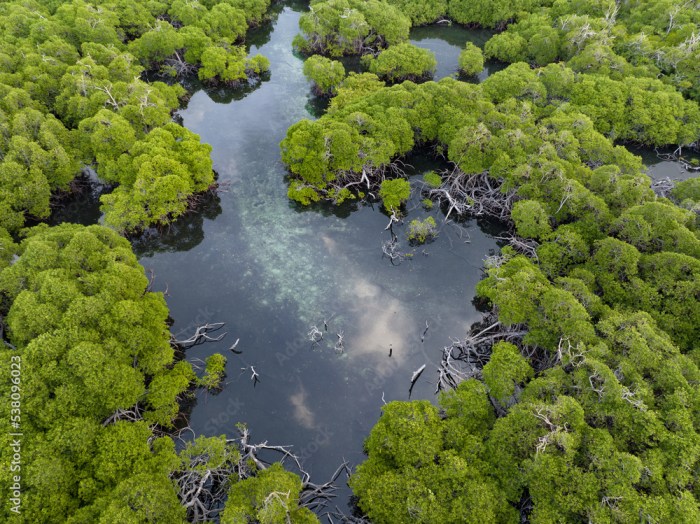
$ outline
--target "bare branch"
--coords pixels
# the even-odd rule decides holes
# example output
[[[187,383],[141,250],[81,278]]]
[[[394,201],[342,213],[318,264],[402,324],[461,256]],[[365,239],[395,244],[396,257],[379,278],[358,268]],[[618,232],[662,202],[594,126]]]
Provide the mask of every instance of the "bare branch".
[[[187,339],[181,340],[177,340],[171,334],[171,343],[184,348],[188,348],[207,342],[216,342],[222,340],[226,334],[226,332],[216,337],[213,337],[208,334],[215,332],[223,327],[225,323],[222,322],[218,323],[210,323],[197,327],[195,333]]]
[[[479,174],[467,175],[456,166],[450,171],[442,174],[443,183],[440,188],[430,190],[429,195],[431,199],[436,199],[441,205],[445,205],[448,209],[445,220],[449,218],[453,211],[458,215],[481,216],[490,216],[506,222],[510,221],[512,207],[517,198],[514,191],[502,192],[502,181],[492,179],[486,171]]]

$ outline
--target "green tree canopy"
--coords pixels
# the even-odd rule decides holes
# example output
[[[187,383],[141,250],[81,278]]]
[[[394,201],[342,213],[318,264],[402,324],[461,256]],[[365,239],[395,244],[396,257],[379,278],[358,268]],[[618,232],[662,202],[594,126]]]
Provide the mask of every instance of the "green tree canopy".
[[[406,43],[402,43],[393,46],[383,51],[375,58],[371,55],[363,56],[363,63],[370,72],[389,82],[396,82],[409,79],[414,81],[419,79],[432,77],[437,66],[437,62],[434,55],[431,51]]]
[[[342,63],[319,55],[313,55],[304,62],[303,73],[313,84],[315,92],[320,95],[333,95],[345,77],[345,69]]]

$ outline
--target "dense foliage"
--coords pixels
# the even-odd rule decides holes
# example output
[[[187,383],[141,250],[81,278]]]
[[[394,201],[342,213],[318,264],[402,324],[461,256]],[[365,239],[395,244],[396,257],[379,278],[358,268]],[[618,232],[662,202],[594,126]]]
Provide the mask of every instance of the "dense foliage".
[[[459,70],[466,75],[475,75],[481,72],[484,67],[484,57],[480,48],[470,42],[467,42],[464,49],[460,53],[458,60]]]
[[[447,10],[448,0],[386,0],[387,3],[393,5],[402,13],[410,18],[413,25],[417,26],[431,23],[440,19],[446,14]]]
[[[362,61],[368,71],[389,82],[396,82],[406,80],[417,80],[431,78],[437,66],[437,60],[431,51],[413,45],[409,43],[401,43],[384,50],[375,57],[367,54]]]
[[[291,171],[289,197],[304,204],[376,195],[395,220],[412,191],[396,159],[425,143],[455,165],[451,175],[427,174],[424,191],[452,214],[456,205],[438,199],[462,180],[487,180],[510,198],[507,218],[515,245],[488,260],[486,275],[476,290],[510,341],[491,339],[484,361],[457,375],[454,388],[441,394],[439,408],[427,402],[390,402],[366,442],[368,458],[350,479],[361,509],[376,522],[700,522],[700,182],[697,178],[678,183],[664,198],[653,192],[640,160],[622,146],[628,143],[696,149],[700,138],[700,16],[697,1],[647,0],[632,2],[555,0],[314,0],[300,22],[299,51],[335,56],[362,54],[367,73],[347,75],[340,63],[314,54],[303,68],[318,94],[335,95],[324,117],[293,124],[282,144],[282,158]],[[233,441],[214,436],[183,443],[174,433],[182,402],[197,386],[218,390],[226,373],[226,357],[210,355],[200,376],[176,352],[168,330],[168,311],[162,294],[154,293],[123,234],[170,222],[186,211],[193,197],[214,185],[210,147],[171,119],[187,92],[174,80],[195,73],[203,83],[232,86],[260,78],[270,67],[264,56],[248,57],[243,42],[247,29],[265,20],[269,0],[176,0],[171,2],[15,0],[0,3],[0,357],[3,372],[22,359],[22,522],[181,522],[194,517],[198,484],[224,489],[216,509],[222,522],[317,522],[301,501],[304,481],[276,464],[264,470]],[[499,29],[483,51],[468,43],[459,58],[460,69],[470,76],[482,71],[484,56],[513,63],[478,86],[447,78],[438,83],[385,85],[430,76],[436,65],[432,54],[407,43],[410,27],[446,17],[459,23]],[[49,215],[53,194],[67,191],[82,170],[91,170],[116,189],[102,198],[105,226],[22,227]],[[10,493],[13,403],[0,402],[0,488]],[[418,244],[437,235],[437,223],[431,218],[409,223],[408,238]],[[2,373],[3,391],[16,386],[10,373]],[[18,520],[6,504],[0,514],[3,521]],[[479,203],[469,198],[459,204],[468,211]],[[145,82],[145,72],[169,80]]]
[[[379,196],[382,200],[385,210],[390,213],[400,213],[400,208],[409,198],[411,189],[409,182],[403,179],[387,179],[382,182],[379,192]]]
[[[381,49],[389,45],[398,44],[407,40],[411,22],[400,10],[380,0],[311,0],[309,12],[302,15],[299,25],[302,32],[295,40],[295,46],[302,51],[308,53],[321,53],[336,57],[348,54],[363,54],[370,50]]]
[[[485,46],[486,55],[507,62],[528,61],[537,66],[564,60],[575,72],[597,72],[616,79],[631,76],[654,79],[659,78],[692,99],[700,100],[700,11],[696,1],[672,0],[648,0],[621,3],[608,0],[587,2],[563,0],[474,1],[470,0],[374,0],[363,7],[363,2],[351,3],[325,0],[312,2],[310,13],[304,16],[300,25],[304,36],[297,41],[298,47],[309,52],[323,52],[336,56],[352,53],[363,54],[406,39],[396,36],[408,31],[403,15],[409,17],[409,25],[421,25],[448,18],[458,23],[507,30],[494,36]],[[375,15],[378,4],[388,11],[382,18]],[[390,36],[386,24],[388,20],[397,28]]]
[[[11,356],[19,355],[22,360],[23,498],[22,518],[27,522],[106,521],[118,514],[129,521],[143,521],[146,514],[162,520],[183,521],[185,515],[168,476],[177,460],[172,439],[160,438],[148,443],[153,434],[150,424],[169,426],[178,409],[177,397],[187,389],[195,374],[187,362],[175,363],[166,322],[168,310],[161,294],[147,292],[148,282],[127,241],[105,227],[64,225],[56,228],[35,227],[17,249],[19,259],[0,273],[0,286],[10,341],[17,349],[0,349],[4,369],[8,369]],[[140,405],[143,413],[140,421],[103,424],[113,413]],[[10,486],[7,432],[3,430],[2,486]],[[10,403],[2,402],[3,428],[8,428]],[[9,391],[9,374],[3,373],[3,382]],[[3,507],[4,520],[9,519],[8,507]]]
[[[333,94],[339,85],[345,77],[345,68],[341,62],[329,59],[320,55],[313,55],[304,62],[303,73],[313,84],[313,88],[316,94],[323,96]]]
[[[417,143],[436,142],[467,173],[480,173],[493,164],[493,176],[513,181],[509,187],[524,185],[523,196],[528,191],[546,194],[559,205],[564,190],[586,185],[584,173],[607,164],[635,180],[640,178],[641,162],[621,147],[612,144],[608,138],[621,138],[654,145],[695,143],[700,135],[700,110],[695,102],[684,100],[682,96],[658,80],[630,78],[614,80],[599,76],[577,73],[562,65],[550,65],[539,70],[532,70],[525,63],[518,63],[488,78],[483,84],[475,86],[450,79],[419,85],[408,82],[385,89],[368,77],[340,89],[339,97],[324,116],[315,121],[303,120],[291,126],[282,145],[282,158],[294,176],[290,190],[291,199],[301,195],[306,199],[335,198],[338,193],[356,185],[354,174],[365,174],[378,184],[395,158],[412,150]],[[566,166],[541,179],[529,174],[533,169],[547,171],[555,166]],[[558,175],[559,170],[576,180],[578,185],[572,186]]]
[[[435,238],[438,233],[437,228],[437,224],[434,218],[431,216],[423,220],[415,219],[410,222],[408,228],[407,237],[410,242],[416,244],[423,244]]]
[[[154,293],[127,240],[117,233],[139,231],[152,224],[167,224],[185,211],[193,195],[209,189],[214,182],[209,146],[171,119],[187,92],[178,84],[144,80],[145,74],[175,77],[196,73],[204,82],[234,85],[265,73],[269,65],[263,56],[247,58],[243,40],[248,27],[265,19],[268,0],[205,0],[201,2],[57,1],[9,1],[0,4],[0,365],[4,398],[0,405],[2,439],[0,487],[8,495],[21,477],[21,510],[16,514],[6,496],[0,514],[2,522],[157,522],[178,523],[203,515],[196,486],[214,489],[218,485],[230,485],[231,495],[225,510],[238,521],[258,518],[312,523],[317,519],[298,503],[302,480],[277,465],[263,471],[242,453],[243,445],[219,435],[186,442],[177,436],[183,401],[197,386],[218,389],[225,374],[226,358],[218,354],[208,357],[201,377],[176,351],[168,329],[168,310],[161,293]],[[117,187],[102,199],[106,227],[70,225],[22,229],[26,222],[48,217],[56,193],[71,191],[73,180],[84,170],[95,170],[100,179]],[[298,491],[268,504],[268,496],[281,486],[296,486]],[[16,432],[21,427],[21,464],[14,459]],[[21,398],[21,411],[8,392],[17,390]],[[13,430],[9,421],[22,421]]]
[[[197,136],[169,121],[186,93],[182,87],[161,82],[146,82],[141,79],[143,71],[158,71],[167,76],[185,74],[198,70],[203,81],[235,83],[264,72],[270,66],[262,56],[248,59],[241,43],[249,24],[261,21],[268,6],[267,0],[152,3],[115,2],[57,2],[30,0],[0,3],[0,226],[16,232],[28,217],[47,218],[52,193],[70,188],[71,181],[86,167],[93,167],[106,182],[119,185],[116,191],[102,200],[106,223],[121,231],[135,231],[151,224],[166,224],[184,211],[192,195],[208,189],[214,182],[208,146],[200,144]]]
[[[560,60],[566,61],[569,66],[576,71],[601,73],[612,78],[635,77],[653,79],[659,78],[692,99],[700,100],[700,41],[698,29],[700,22],[700,11],[696,2],[645,0],[637,2],[617,3],[613,1],[588,2],[572,1],[558,1],[539,10],[521,13],[517,18],[517,23],[510,25],[506,31],[493,37],[486,45],[486,55],[508,62],[525,61],[541,65]]]

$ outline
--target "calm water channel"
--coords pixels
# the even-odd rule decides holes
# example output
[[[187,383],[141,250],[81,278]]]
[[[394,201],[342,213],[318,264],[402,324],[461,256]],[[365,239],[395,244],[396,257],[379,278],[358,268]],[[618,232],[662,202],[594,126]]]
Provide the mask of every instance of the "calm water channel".
[[[186,339],[200,323],[225,322],[226,339],[189,349],[187,358],[196,363],[216,351],[228,355],[227,384],[220,394],[199,393],[189,423],[198,434],[235,436],[235,423],[246,422],[256,439],[292,446],[317,481],[324,481],[345,458],[353,465],[363,461],[362,444],[379,415],[383,401],[407,400],[410,374],[425,363],[428,367],[414,388],[412,398],[434,399],[435,370],[442,347],[463,334],[480,316],[471,302],[484,258],[497,250],[498,226],[469,220],[459,225],[444,224],[439,209],[427,213],[420,205],[419,174],[442,166],[419,154],[406,160],[413,165],[414,194],[405,224],[395,229],[410,257],[395,266],[382,255],[381,244],[390,237],[384,229],[388,220],[377,206],[357,204],[339,208],[299,208],[286,198],[285,170],[279,159],[279,144],[291,123],[317,115],[322,104],[314,98],[302,73],[302,59],[293,54],[291,45],[304,4],[288,3],[276,6],[274,21],[248,35],[251,53],[260,52],[271,60],[271,78],[254,89],[206,91],[197,86],[186,108],[178,112],[183,124],[213,146],[213,163],[225,190],[202,203],[199,210],[176,222],[166,234],[142,237],[133,245],[143,265],[157,274],[156,290],[168,289],[167,301],[174,321],[172,332]],[[452,26],[419,27],[411,32],[412,43],[434,50],[439,62],[437,78],[457,74],[457,56],[467,40],[482,46],[491,33]],[[409,247],[404,237],[407,221],[432,214],[442,227],[437,241],[418,248]],[[96,223],[99,211],[81,206],[81,217],[57,214],[54,219]],[[662,163],[649,170],[656,176],[680,176],[674,163]],[[323,332],[324,340],[312,345],[307,334],[314,325]],[[227,349],[237,338],[242,355],[232,355]],[[490,62],[479,80],[502,67]],[[333,349],[340,333],[344,338],[344,351]],[[256,387],[251,380],[251,365],[261,377]],[[350,492],[343,490],[337,504],[345,506]],[[653,164],[654,157],[646,155],[645,162]],[[421,340],[427,322],[430,328]]]
[[[271,60],[271,78],[243,96],[197,90],[180,116],[184,124],[212,146],[215,168],[228,190],[198,214],[177,222],[165,237],[142,240],[135,245],[143,266],[154,269],[161,290],[168,284],[173,333],[188,337],[196,323],[225,322],[228,334],[224,341],[189,349],[188,359],[201,359],[218,350],[228,355],[228,384],[218,396],[201,392],[189,420],[197,433],[235,435],[235,422],[246,422],[256,438],[292,445],[316,480],[326,479],[345,458],[354,465],[363,460],[362,443],[380,414],[382,400],[407,399],[411,372],[426,363],[427,369],[413,390],[412,398],[434,399],[435,366],[439,360],[441,347],[450,343],[450,337],[462,337],[479,315],[471,302],[484,258],[498,248],[486,224],[483,229],[474,221],[444,225],[436,242],[414,249],[405,242],[405,225],[396,229],[405,250],[414,256],[395,266],[382,256],[381,244],[390,237],[384,229],[388,220],[378,206],[358,205],[341,208],[300,209],[286,198],[285,170],[279,159],[279,144],[291,124],[315,113],[316,102],[302,73],[302,60],[293,55],[291,43],[297,32],[302,7],[285,5],[272,25],[250,34],[251,53],[261,52]],[[409,159],[417,176],[440,165],[418,156]],[[417,189],[407,219],[426,217]],[[449,68],[456,71],[456,57],[469,32],[463,29],[460,44],[435,40],[456,49]],[[306,335],[314,325],[324,332],[324,340],[313,346]],[[233,355],[226,350],[239,337],[242,356]],[[344,336],[344,352],[334,350],[338,332]],[[260,374],[260,383],[253,387],[250,365]],[[436,221],[443,222],[438,209],[433,211]],[[427,320],[430,327],[421,344]],[[337,502],[345,504],[348,492]]]

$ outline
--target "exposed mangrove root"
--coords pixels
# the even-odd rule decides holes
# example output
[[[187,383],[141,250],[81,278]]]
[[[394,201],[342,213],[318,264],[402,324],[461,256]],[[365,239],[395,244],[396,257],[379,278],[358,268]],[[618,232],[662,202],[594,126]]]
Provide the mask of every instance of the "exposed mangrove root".
[[[133,407],[126,409],[119,409],[114,413],[102,422],[102,426],[107,426],[115,423],[118,421],[125,421],[134,422],[142,420],[143,416],[143,410],[137,402]]]
[[[559,354],[537,346],[521,346],[520,349],[522,355],[527,359],[534,370],[538,373],[553,367],[561,362]]]
[[[170,57],[164,60],[164,64],[174,72],[176,76],[180,78],[186,76],[194,74],[199,69],[197,65],[191,64],[185,61],[181,56],[182,50],[176,52]]]
[[[513,205],[517,198],[514,190],[502,192],[502,182],[491,178],[487,172],[469,175],[465,173],[455,166],[452,170],[443,173],[443,182],[441,187],[429,191],[429,196],[448,208],[445,218],[447,220],[454,211],[458,215],[466,215],[479,217],[484,216],[496,218],[505,222],[509,222]]]
[[[244,426],[239,426],[240,437],[226,440],[230,448],[223,458],[213,463],[207,451],[189,457],[189,461],[171,475],[175,483],[181,504],[187,509],[188,520],[195,523],[199,522],[218,521],[218,517],[224,506],[231,483],[231,479],[244,480],[269,467],[271,463],[260,457],[262,452],[271,452],[277,455],[281,462],[291,462],[302,478],[302,488],[299,499],[299,505],[314,511],[323,510],[328,502],[335,497],[337,478],[344,472],[349,476],[350,472],[347,462],[342,463],[329,481],[322,484],[311,482],[310,474],[304,470],[299,459],[291,451],[291,446],[282,446],[270,445],[266,442],[251,444],[249,430]],[[274,491],[269,496],[272,500],[276,495]],[[278,492],[277,496],[286,495]]]
[[[672,153],[660,153],[656,150],[657,157],[663,160],[677,162],[687,171],[700,171],[700,164],[694,163],[685,159],[682,155],[682,146],[678,146],[676,150]],[[700,151],[700,140],[694,143],[686,146],[689,150]]]
[[[336,173],[336,179],[329,185],[335,194],[339,194],[342,190],[360,190],[374,196],[373,191],[377,191],[385,179],[390,178],[406,178],[405,167],[412,167],[398,158],[389,163],[379,166],[365,165],[359,173],[355,171],[340,171]]]
[[[383,181],[387,179],[400,178],[407,178],[405,168],[411,166],[397,158],[389,163],[378,166],[364,165],[360,172],[354,171],[345,171],[341,170],[334,172],[335,180],[327,182],[327,186],[323,188],[298,180],[297,190],[311,189],[323,200],[329,201],[338,204],[352,194],[362,197],[368,196],[373,199],[377,199],[377,193]]]
[[[188,521],[196,523],[208,521],[216,518],[222,509],[227,496],[229,485],[229,477],[234,474],[240,466],[229,459],[215,466],[209,464],[209,456],[205,454],[192,457],[187,465],[183,469],[172,474],[181,503],[187,510]]]
[[[349,43],[352,48],[352,53],[345,53],[360,55],[371,54],[375,56],[388,46],[382,34],[377,34],[373,28],[366,37],[358,37],[354,39]],[[339,44],[338,40],[340,37],[334,34],[323,36],[317,33],[313,33],[305,35],[305,41],[301,47],[301,50],[308,55],[316,54],[327,55],[328,51]],[[348,43],[343,40],[342,44]],[[310,10],[313,12],[313,5]],[[366,44],[371,42],[371,46]]]
[[[664,177],[664,178],[657,180],[652,181],[651,188],[657,196],[664,198],[669,198],[671,192],[675,186],[676,182],[669,177]]]
[[[538,260],[536,249],[540,244],[534,239],[524,239],[508,232],[506,234],[495,238],[499,240],[505,241],[519,253],[523,254],[536,261]]]
[[[366,518],[362,517],[349,516],[343,513],[340,508],[336,507],[334,512],[327,512],[322,515],[324,517],[328,520],[329,524],[371,524],[371,521]]]
[[[345,472],[347,478],[351,473],[347,462],[343,462],[337,469],[332,476],[330,480],[322,484],[316,484],[310,481],[310,474],[299,467],[302,479],[302,488],[299,499],[299,504],[313,511],[318,511],[324,509],[327,503],[336,496],[337,487],[336,482],[341,473]]]
[[[442,390],[455,388],[459,383],[470,378],[480,378],[483,366],[489,361],[493,344],[500,341],[505,341],[521,345],[522,338],[527,332],[525,325],[503,326],[494,313],[485,316],[482,322],[473,326],[472,331],[464,340],[453,340],[451,345],[444,347],[441,361],[438,371],[438,377],[436,393]],[[477,332],[478,326],[488,325]]]
[[[396,236],[395,235],[393,231],[393,225],[396,223],[400,223],[400,219],[397,214],[395,210],[393,210],[388,223],[384,230],[390,230],[392,234],[392,236]]]

